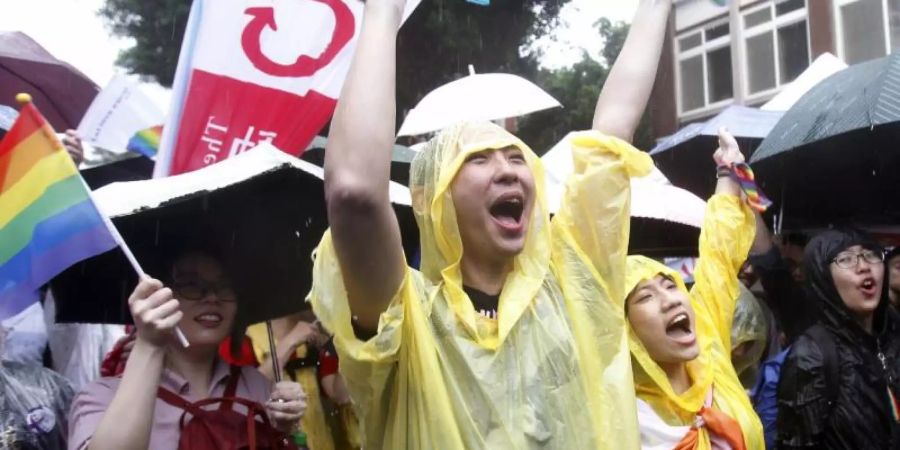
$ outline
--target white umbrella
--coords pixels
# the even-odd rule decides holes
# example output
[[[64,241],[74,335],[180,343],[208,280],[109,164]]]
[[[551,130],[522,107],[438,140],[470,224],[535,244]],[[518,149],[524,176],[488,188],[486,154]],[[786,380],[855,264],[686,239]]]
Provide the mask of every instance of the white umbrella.
[[[702,226],[706,205],[704,201],[689,191],[673,186],[669,181],[658,169],[654,168],[648,176],[632,179],[631,216],[670,221],[698,228]],[[542,157],[546,174],[546,192],[551,212],[558,211],[563,192],[565,181],[573,172],[573,164],[568,135]]]
[[[501,73],[476,74],[470,65],[470,75],[439,87],[428,94],[409,112],[400,129],[398,136],[413,136],[440,130],[456,123],[467,121],[488,121],[520,116],[534,112],[561,106],[559,102],[532,82],[516,75]]]
[[[820,56],[802,73],[793,81],[786,86],[781,92],[759,108],[762,110],[775,111],[787,111],[807,92],[814,87],[820,82],[832,75],[848,67],[846,63],[830,53],[825,52]]]

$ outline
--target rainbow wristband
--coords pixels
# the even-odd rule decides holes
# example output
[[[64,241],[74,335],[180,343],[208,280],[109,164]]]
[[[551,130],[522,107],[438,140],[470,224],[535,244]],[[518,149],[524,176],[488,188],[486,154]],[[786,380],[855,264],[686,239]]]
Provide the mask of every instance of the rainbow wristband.
[[[755,176],[749,165],[745,163],[737,163],[729,166],[725,166],[730,172],[730,176],[737,182],[747,198],[748,205],[757,212],[765,212],[772,203],[765,195],[758,186],[755,180]]]

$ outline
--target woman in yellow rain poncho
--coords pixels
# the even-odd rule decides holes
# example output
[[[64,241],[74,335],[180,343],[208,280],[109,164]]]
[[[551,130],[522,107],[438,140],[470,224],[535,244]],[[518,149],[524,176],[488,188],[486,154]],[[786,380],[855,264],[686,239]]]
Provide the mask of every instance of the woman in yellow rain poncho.
[[[630,139],[643,111],[652,85],[671,1],[643,1],[625,47],[599,99],[594,130],[571,135],[575,166],[562,207],[551,225],[543,196],[543,171],[539,160],[523,142],[491,123],[452,126],[430,142],[413,163],[410,186],[421,235],[422,271],[411,270],[404,263],[397,223],[388,200],[389,156],[394,139],[394,76],[396,35],[403,1],[368,0],[359,45],[332,124],[325,166],[325,180],[331,228],[318,248],[310,297],[316,315],[334,334],[343,373],[362,420],[365,449],[598,449],[638,449],[637,423],[623,307],[629,211],[629,176],[651,170],[649,157],[613,135]]]
[[[625,308],[630,330],[629,343],[635,364],[634,371],[642,445],[643,449],[764,449],[763,429],[731,362],[731,329],[739,288],[738,272],[749,251],[755,232],[755,216],[741,199],[738,185],[728,177],[720,177],[715,195],[709,200],[700,240],[700,255],[694,275],[695,283],[689,293],[678,273],[657,262],[642,256],[628,257]],[[719,166],[744,161],[733,137],[724,131],[720,136],[720,150],[715,154]]]

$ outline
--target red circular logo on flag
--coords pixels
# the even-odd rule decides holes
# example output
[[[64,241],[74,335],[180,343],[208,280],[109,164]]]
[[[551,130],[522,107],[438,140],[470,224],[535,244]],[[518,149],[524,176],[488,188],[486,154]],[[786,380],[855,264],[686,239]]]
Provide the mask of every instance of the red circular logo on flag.
[[[336,56],[351,40],[355,31],[355,20],[352,11],[342,0],[312,0],[326,5],[333,11],[335,18],[335,25],[329,43],[323,52],[317,57],[301,55],[293,63],[284,64],[273,61],[262,51],[260,39],[263,31],[268,27],[273,30],[277,30],[273,7],[255,7],[247,8],[244,13],[253,17],[244,28],[242,35],[242,49],[255,68],[267,74],[278,77],[291,77],[296,78],[310,76],[329,64]]]

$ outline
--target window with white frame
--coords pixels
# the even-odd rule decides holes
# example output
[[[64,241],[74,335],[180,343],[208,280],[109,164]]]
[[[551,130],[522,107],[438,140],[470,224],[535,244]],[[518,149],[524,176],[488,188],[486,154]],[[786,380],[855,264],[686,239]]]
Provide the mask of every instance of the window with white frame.
[[[834,13],[837,41],[838,55],[849,64],[854,64],[885,56],[892,51],[900,50],[900,0],[834,0]]]
[[[749,98],[766,94],[792,81],[810,65],[809,33],[808,28],[806,0],[784,0],[771,2],[742,11],[743,42],[746,61],[744,65],[746,78],[745,93]]]
[[[688,31],[679,35],[675,41],[677,53],[678,97],[679,112],[682,114],[703,109],[727,102],[733,98],[733,87],[729,24],[727,18],[700,29]]]

